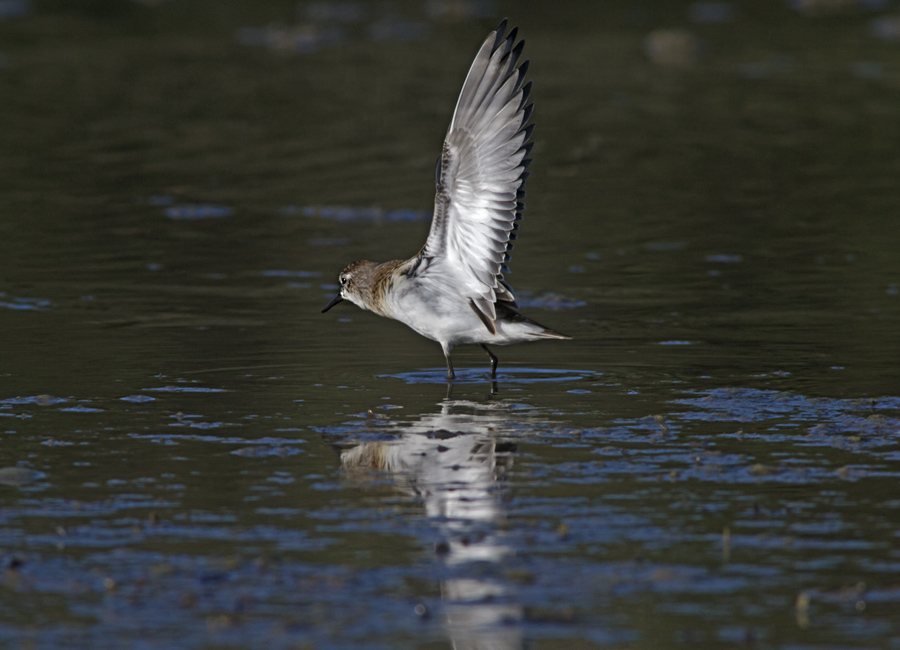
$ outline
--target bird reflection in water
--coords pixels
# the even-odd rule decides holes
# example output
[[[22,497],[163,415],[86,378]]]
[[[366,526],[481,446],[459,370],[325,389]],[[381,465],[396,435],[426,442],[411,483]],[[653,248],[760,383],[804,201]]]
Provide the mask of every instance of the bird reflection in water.
[[[496,650],[512,650],[522,647],[522,607],[516,602],[513,586],[501,577],[503,559],[514,552],[500,524],[505,517],[502,482],[513,463],[518,444],[502,435],[510,423],[508,406],[501,403],[477,404],[461,401],[444,401],[439,413],[422,417],[415,423],[402,429],[400,436],[395,440],[364,442],[341,453],[342,468],[349,479],[364,481],[372,478],[372,472],[391,474],[399,490],[422,499],[427,515],[433,519],[442,539],[434,548],[454,577],[441,581],[446,628],[455,650],[489,648]]]

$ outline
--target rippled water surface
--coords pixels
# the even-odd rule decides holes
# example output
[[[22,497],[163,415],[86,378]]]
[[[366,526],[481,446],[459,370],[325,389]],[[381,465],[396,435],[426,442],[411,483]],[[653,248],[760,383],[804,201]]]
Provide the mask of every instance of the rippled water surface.
[[[817,648],[900,648],[900,78],[900,5],[896,2],[571,2],[564,6],[490,2],[273,2],[0,0],[0,595],[0,646],[14,648]],[[322,315],[341,267],[358,258],[385,260],[415,254],[427,235],[433,191],[433,167],[462,79],[481,40],[505,14],[521,28],[533,66],[536,142],[526,217],[509,278],[525,313],[575,340],[497,348],[501,368],[492,384],[484,352],[463,346],[453,354],[460,380],[448,388],[439,345],[346,303]]]

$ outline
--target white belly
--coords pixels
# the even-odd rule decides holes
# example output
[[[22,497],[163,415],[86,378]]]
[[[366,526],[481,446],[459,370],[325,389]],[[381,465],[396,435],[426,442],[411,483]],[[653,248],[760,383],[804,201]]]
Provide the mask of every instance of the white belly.
[[[506,345],[535,339],[534,334],[541,329],[527,323],[494,322],[498,333],[491,333],[463,296],[432,286],[422,286],[417,283],[402,283],[393,293],[389,305],[390,316],[404,323],[421,335],[445,345],[473,344]]]

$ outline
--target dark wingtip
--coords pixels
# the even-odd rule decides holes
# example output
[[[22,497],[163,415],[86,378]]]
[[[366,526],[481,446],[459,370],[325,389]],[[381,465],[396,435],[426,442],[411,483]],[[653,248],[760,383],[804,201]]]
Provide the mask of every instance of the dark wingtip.
[[[491,51],[496,51],[500,44],[505,41],[504,34],[506,30],[508,22],[508,18],[504,18],[500,23],[495,30],[495,40]]]
[[[530,59],[527,59],[519,66],[518,71],[519,76],[518,79],[518,84],[522,84],[525,77],[530,67]],[[524,46],[524,40],[520,42],[520,46]]]
[[[505,40],[509,43],[510,47],[512,47],[518,34],[518,27],[516,26],[511,29]]]
[[[533,85],[531,79],[521,86],[522,97],[520,101],[520,107],[525,106],[529,99],[530,95]],[[522,78],[521,75],[518,82],[521,82]],[[525,62],[528,63],[528,61]]]
[[[531,139],[535,126],[534,122],[525,126],[519,130],[519,133],[524,133],[524,138],[523,142],[527,142]]]
[[[534,108],[534,103],[526,105],[522,110],[523,113],[522,124],[527,124],[531,118]]]
[[[515,54],[516,60],[520,57],[522,52],[524,48],[525,42],[524,40],[520,40],[511,51]],[[513,34],[516,32],[517,28],[513,30]],[[523,65],[527,64],[527,61],[523,64]]]

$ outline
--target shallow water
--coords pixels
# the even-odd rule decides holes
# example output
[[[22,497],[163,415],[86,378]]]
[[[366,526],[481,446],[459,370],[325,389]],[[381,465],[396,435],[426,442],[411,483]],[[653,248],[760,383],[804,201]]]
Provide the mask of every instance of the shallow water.
[[[899,204],[900,74],[896,3],[570,3],[571,10],[487,2],[367,3],[35,2],[0,2],[0,562],[0,646],[15,648],[552,648],[636,647],[900,648],[900,342]],[[427,235],[434,161],[464,74],[481,39],[503,14],[520,25],[531,58],[538,129],[526,217],[509,278],[527,315],[575,339],[497,349],[500,375],[493,386],[482,350],[461,348],[453,356],[460,377],[448,393],[440,349],[401,326],[343,304],[320,315],[346,262],[412,255]]]

